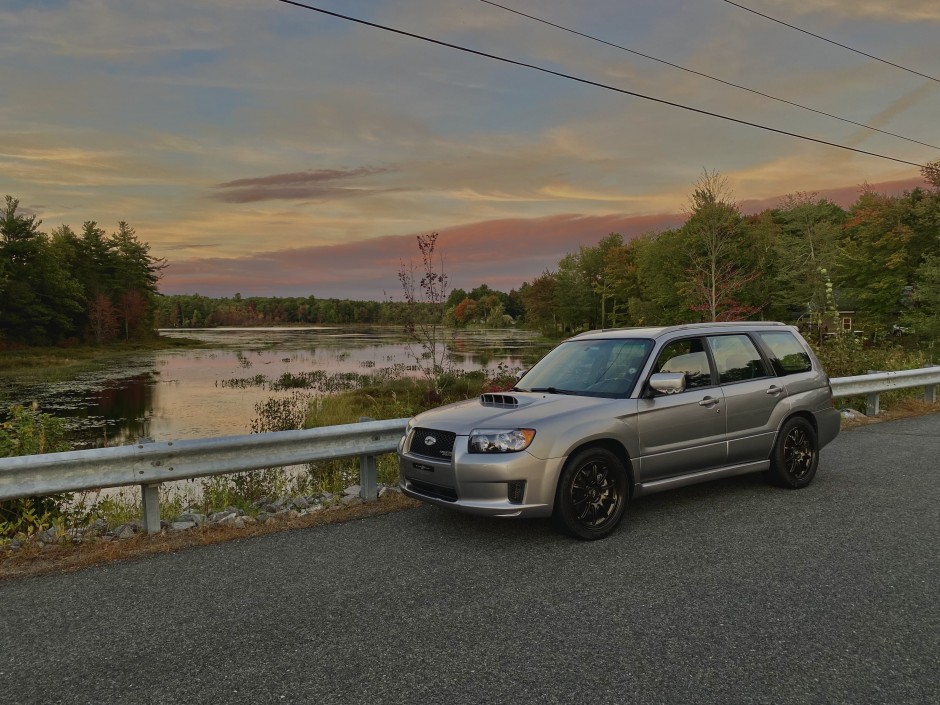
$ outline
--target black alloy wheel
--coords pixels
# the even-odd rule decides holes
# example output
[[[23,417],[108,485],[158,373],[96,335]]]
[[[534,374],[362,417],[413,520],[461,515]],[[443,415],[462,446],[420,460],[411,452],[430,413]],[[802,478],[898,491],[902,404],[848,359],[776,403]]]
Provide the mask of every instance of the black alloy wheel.
[[[601,448],[588,448],[571,457],[562,472],[559,481],[553,517],[556,527],[581,539],[592,540],[604,537],[614,530],[622,518],[629,494],[626,469],[620,459],[608,450]]]
[[[804,417],[793,417],[786,422],[781,429],[771,455],[771,478],[774,483],[787,488],[798,489],[809,485],[817,470],[819,456],[817,435],[812,425]]]

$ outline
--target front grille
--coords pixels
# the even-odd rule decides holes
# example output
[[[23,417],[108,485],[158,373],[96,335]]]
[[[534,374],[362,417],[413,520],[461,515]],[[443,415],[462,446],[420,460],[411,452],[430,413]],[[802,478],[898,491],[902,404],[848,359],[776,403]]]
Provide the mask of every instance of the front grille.
[[[508,501],[513,504],[520,504],[523,502],[526,485],[526,480],[521,480],[519,481],[510,481],[508,484]]]
[[[450,502],[456,502],[458,498],[456,491],[452,489],[438,486],[418,481],[408,478],[407,481],[413,491],[431,498],[439,499]]]
[[[438,460],[450,461],[453,455],[453,451],[456,433],[423,428],[415,428],[409,450],[411,454]]]

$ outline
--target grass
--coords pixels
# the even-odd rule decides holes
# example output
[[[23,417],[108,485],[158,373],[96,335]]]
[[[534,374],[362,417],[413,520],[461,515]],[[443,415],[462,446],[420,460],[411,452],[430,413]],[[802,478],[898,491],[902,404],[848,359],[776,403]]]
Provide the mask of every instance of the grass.
[[[0,375],[19,384],[46,384],[70,380],[79,375],[100,370],[112,364],[115,359],[134,356],[147,351],[164,350],[170,348],[190,348],[203,346],[203,342],[190,339],[160,337],[153,340],[97,346],[33,347],[0,348]]]

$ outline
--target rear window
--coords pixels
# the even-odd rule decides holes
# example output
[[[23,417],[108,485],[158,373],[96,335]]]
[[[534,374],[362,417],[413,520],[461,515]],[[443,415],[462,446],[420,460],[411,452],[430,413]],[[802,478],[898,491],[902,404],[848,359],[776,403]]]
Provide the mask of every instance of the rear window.
[[[774,368],[778,375],[784,375],[812,371],[812,363],[809,355],[801,343],[792,333],[785,331],[760,332],[758,335],[772,353]]]

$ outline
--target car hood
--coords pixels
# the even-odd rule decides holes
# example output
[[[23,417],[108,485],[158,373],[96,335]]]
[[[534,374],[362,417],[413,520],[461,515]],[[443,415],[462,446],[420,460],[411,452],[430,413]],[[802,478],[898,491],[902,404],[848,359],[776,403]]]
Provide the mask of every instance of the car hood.
[[[475,428],[486,428],[505,427],[510,428],[533,427],[559,416],[574,413],[585,408],[595,408],[615,400],[605,398],[536,392],[510,392],[495,394],[485,394],[478,398],[455,403],[424,412],[415,417],[413,426],[454,432],[459,435],[467,435]]]

